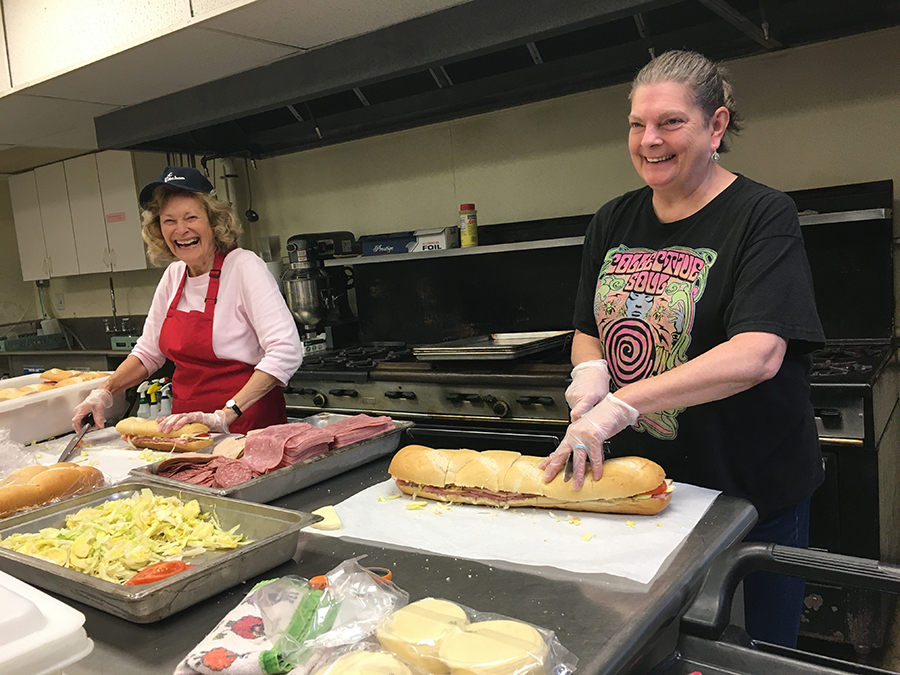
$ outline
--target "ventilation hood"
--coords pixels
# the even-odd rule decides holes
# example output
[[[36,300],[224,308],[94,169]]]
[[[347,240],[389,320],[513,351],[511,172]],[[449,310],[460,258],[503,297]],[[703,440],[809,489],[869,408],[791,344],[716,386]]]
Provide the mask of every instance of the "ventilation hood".
[[[716,60],[728,60],[900,25],[900,3],[893,0],[696,0],[473,0],[438,12],[305,52],[261,67],[95,117],[98,144],[103,150],[112,148],[262,158],[285,154],[629,81],[651,56],[676,47],[696,50]]]

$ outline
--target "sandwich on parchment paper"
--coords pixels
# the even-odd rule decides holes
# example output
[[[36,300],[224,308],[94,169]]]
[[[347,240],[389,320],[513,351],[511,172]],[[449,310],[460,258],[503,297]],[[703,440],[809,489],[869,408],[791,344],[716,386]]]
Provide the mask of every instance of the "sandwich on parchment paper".
[[[571,482],[564,482],[562,472],[547,484],[543,479],[544,471],[538,465],[542,458],[523,455],[517,452],[500,450],[478,451],[463,449],[436,449],[418,445],[409,445],[398,451],[390,463],[389,472],[403,493],[448,502],[476,504],[503,507],[525,506],[609,513],[648,515],[659,513],[669,504],[673,487],[661,466],[647,459],[639,457],[611,458],[603,462],[603,476],[596,481],[588,474],[581,490],[574,490]]]

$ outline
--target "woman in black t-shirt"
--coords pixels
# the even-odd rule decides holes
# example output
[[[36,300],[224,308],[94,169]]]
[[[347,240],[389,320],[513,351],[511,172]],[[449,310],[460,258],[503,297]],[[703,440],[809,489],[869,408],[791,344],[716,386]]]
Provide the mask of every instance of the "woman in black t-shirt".
[[[573,420],[560,447],[543,462],[546,481],[554,477],[573,453],[574,488],[581,489],[588,455],[594,480],[601,476],[604,442],[610,439],[611,453],[645,455],[664,467],[669,477],[747,499],[757,508],[761,521],[747,539],[805,547],[808,543],[809,497],[824,478],[809,390],[809,352],[824,341],[795,207],[786,195],[728,171],[718,163],[726,133],[740,130],[731,88],[722,69],[695,52],[672,51],[653,59],[636,77],[631,93],[629,148],[633,163],[647,186],[610,201],[597,212],[587,231],[574,323],[572,384],[566,392]],[[752,637],[791,646],[797,642],[804,581],[770,575],[754,575],[745,582],[747,630]]]

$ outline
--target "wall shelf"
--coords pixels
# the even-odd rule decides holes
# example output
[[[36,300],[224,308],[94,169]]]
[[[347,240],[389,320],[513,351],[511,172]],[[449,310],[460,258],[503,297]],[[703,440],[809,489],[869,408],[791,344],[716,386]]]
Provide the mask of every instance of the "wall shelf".
[[[428,251],[398,254],[389,254],[374,256],[362,256],[350,258],[339,258],[323,261],[326,267],[354,265],[452,257],[527,250],[542,249],[582,245],[584,241],[583,236],[518,242],[462,248],[454,248],[437,251]]]

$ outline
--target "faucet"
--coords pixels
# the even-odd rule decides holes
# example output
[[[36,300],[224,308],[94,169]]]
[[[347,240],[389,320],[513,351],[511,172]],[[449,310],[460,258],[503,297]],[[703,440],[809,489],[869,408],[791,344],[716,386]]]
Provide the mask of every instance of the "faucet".
[[[132,330],[129,317],[123,317],[120,323],[117,317],[115,295],[113,280],[111,276],[109,279],[109,285],[112,309],[112,321],[110,325],[109,319],[104,319],[104,327],[106,333],[117,334],[129,334]]]

